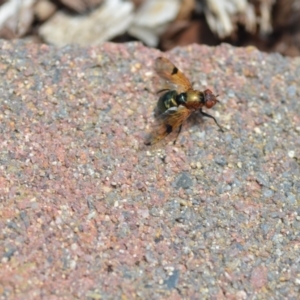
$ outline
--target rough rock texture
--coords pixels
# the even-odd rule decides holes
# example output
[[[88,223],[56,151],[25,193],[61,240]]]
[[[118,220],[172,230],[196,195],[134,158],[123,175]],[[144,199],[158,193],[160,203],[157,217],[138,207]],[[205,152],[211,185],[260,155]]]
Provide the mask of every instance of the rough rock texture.
[[[175,147],[170,138],[150,148],[143,144],[145,135],[153,125],[152,111],[157,100],[153,63],[159,52],[136,43],[120,45],[110,43],[91,48],[68,47],[60,49],[44,45],[25,45],[21,41],[11,42],[0,41],[0,130],[1,134],[0,149],[0,299],[246,299],[298,299],[300,290],[300,64],[299,59],[288,59],[276,54],[268,55],[251,48],[239,49],[226,45],[214,48],[195,45],[165,54],[192,80],[197,89],[212,88],[222,102],[209,110],[227,130],[223,134],[210,119],[197,117],[186,123]]]

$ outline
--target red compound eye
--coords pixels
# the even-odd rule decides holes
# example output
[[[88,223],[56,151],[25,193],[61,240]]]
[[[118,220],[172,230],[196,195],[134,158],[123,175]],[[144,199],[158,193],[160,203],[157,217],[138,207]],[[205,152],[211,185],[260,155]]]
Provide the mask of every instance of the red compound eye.
[[[218,102],[220,102],[217,99],[218,95],[216,96],[210,91],[212,90],[206,89],[204,92],[205,104],[204,104],[206,108],[211,108]]]

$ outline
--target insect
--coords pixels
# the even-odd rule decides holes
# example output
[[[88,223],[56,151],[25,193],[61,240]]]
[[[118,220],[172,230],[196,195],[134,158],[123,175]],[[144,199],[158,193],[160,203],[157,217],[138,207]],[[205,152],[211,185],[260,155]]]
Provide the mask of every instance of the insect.
[[[222,127],[218,123],[214,117],[202,111],[202,107],[211,108],[220,100],[217,100],[218,94],[216,97],[209,88],[203,91],[194,90],[190,82],[184,74],[170,61],[166,58],[162,57],[158,57],[155,62],[155,69],[159,76],[163,78],[166,82],[166,88],[157,93],[163,93],[158,100],[155,110],[155,116],[157,119],[157,125],[154,129],[145,143],[147,145],[151,145],[156,143],[167,136],[169,134],[177,129],[178,130],[176,138],[174,141],[174,145],[181,131],[183,122],[195,111],[199,111],[204,116],[213,119],[217,126],[223,131]]]

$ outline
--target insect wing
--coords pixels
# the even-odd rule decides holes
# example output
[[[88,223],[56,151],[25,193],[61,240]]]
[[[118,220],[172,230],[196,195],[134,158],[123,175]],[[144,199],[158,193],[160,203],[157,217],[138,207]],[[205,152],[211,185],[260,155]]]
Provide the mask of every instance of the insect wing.
[[[155,62],[155,69],[158,75],[165,79],[169,85],[169,86],[166,87],[170,89],[175,89],[178,93],[182,93],[192,89],[192,86],[190,82],[184,74],[170,61],[166,58],[162,57],[158,57]]]
[[[169,134],[175,130],[188,118],[191,113],[191,111],[185,107],[180,105],[179,107],[171,107],[158,118],[156,127],[153,130],[145,144],[150,145],[154,144],[158,142],[164,138]]]

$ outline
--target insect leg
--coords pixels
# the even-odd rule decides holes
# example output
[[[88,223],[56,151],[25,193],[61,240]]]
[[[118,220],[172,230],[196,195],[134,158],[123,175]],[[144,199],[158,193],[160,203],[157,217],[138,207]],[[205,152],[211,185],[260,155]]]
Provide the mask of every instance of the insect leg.
[[[179,127],[179,128],[176,138],[173,143],[173,145],[175,145],[178,137],[180,133],[182,128],[182,123]]]
[[[162,89],[160,90],[159,90],[155,93],[159,94],[163,92],[170,91],[170,89]]]
[[[222,128],[213,116],[208,114],[204,112],[200,109],[200,112],[203,116],[208,117],[212,119],[213,119],[216,124],[220,129],[223,133],[224,132],[223,128]]]

